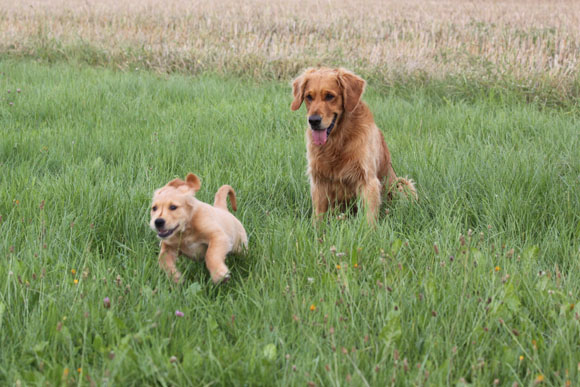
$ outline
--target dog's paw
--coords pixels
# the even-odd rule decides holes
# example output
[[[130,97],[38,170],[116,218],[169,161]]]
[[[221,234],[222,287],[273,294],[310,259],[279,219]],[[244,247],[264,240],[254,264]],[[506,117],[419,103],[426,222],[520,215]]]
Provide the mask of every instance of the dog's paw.
[[[175,284],[179,284],[183,281],[181,281],[182,278],[181,273],[177,272],[172,274],[172,280]]]
[[[231,274],[228,272],[223,278],[220,283],[220,284],[224,284],[230,281],[231,277]]]
[[[212,280],[214,284],[219,284],[224,283],[229,281],[231,277],[231,275],[228,269],[226,267],[225,270],[221,270],[218,272],[212,273]]]

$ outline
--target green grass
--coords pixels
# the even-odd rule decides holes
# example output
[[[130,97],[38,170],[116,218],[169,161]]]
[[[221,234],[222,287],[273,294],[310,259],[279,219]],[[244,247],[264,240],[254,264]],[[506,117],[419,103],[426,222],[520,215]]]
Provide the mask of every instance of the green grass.
[[[381,85],[370,84],[365,97],[388,141],[397,173],[415,178],[421,200],[413,205],[399,199],[386,206],[376,229],[370,229],[362,215],[333,216],[318,230],[312,226],[308,183],[305,173],[304,112],[290,112],[290,86],[286,83],[262,83],[212,76],[160,76],[139,72],[120,72],[61,64],[50,66],[24,61],[0,62],[0,350],[0,384],[190,385],[345,385],[442,385],[471,384],[532,385],[541,374],[547,386],[580,382],[580,277],[580,121],[575,113],[483,97],[464,102],[434,98],[420,89],[406,97],[379,93]],[[183,286],[174,287],[157,266],[158,240],[148,226],[148,209],[153,190],[191,171],[204,181],[197,198],[210,203],[218,186],[229,183],[238,191],[238,216],[251,238],[248,256],[228,259],[234,278],[226,285],[214,287],[204,266],[184,259],[178,265],[186,273]],[[103,306],[105,296],[111,298],[110,310]]]

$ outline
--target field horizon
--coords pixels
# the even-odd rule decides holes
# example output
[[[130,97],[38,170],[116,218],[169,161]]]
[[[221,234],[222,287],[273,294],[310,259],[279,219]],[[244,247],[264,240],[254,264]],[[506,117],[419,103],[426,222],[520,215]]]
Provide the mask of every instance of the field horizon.
[[[190,75],[212,73],[250,78],[260,81],[288,81],[306,67],[322,65],[347,67],[387,91],[414,94],[419,88],[449,99],[472,99],[474,95],[489,94],[518,99],[543,106],[573,108],[577,113],[580,91],[580,3],[573,0],[546,1],[536,0],[491,1],[476,4],[468,0],[422,1],[416,0],[405,2],[372,0],[361,3],[344,0],[328,1],[277,1],[254,0],[240,2],[225,0],[210,2],[178,0],[148,0],[142,1],[88,0],[14,1],[0,0],[0,58],[30,58],[50,63],[71,61],[122,70],[146,69],[162,74],[180,73]]]

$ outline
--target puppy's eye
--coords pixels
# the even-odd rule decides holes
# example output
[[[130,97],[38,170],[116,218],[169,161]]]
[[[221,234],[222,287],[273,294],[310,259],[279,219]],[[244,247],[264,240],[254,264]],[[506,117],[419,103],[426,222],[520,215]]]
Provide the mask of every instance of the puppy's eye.
[[[177,209],[178,207],[175,205],[170,205],[169,207],[170,211],[171,209],[172,211]]]
[[[157,206],[153,206],[152,209],[152,211],[157,211]]]
[[[330,94],[326,94],[325,99],[325,101],[329,101],[333,99],[334,97],[334,95]]]
[[[313,99],[311,95],[307,95],[306,98],[307,101],[312,101]]]

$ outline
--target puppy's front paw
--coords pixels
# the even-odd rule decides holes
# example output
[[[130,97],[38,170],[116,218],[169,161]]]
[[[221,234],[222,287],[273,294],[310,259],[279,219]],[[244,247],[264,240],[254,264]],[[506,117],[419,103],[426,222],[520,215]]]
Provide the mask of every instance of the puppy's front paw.
[[[214,284],[223,283],[228,282],[231,276],[229,271],[227,267],[224,266],[224,267],[212,273],[211,274],[212,280]]]
[[[181,280],[181,273],[177,272],[176,272],[171,275],[172,279],[175,284],[180,284]]]
[[[223,278],[220,283],[220,284],[224,284],[230,281],[231,277],[231,275],[229,271]]]

